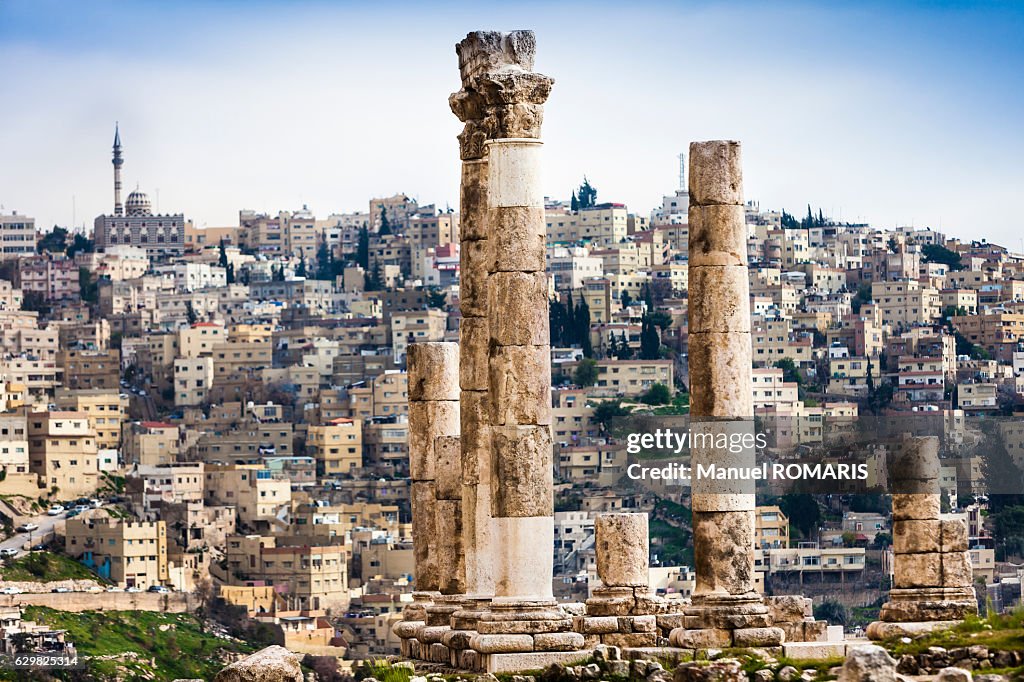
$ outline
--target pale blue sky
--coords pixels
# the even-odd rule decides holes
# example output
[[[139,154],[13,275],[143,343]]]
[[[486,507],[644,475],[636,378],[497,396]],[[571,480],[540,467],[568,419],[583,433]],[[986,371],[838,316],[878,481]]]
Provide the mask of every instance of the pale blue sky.
[[[71,223],[73,195],[79,224],[112,206],[110,147],[115,119],[121,122],[127,189],[139,184],[166,211],[182,211],[199,225],[236,224],[238,208],[274,211],[307,205],[318,214],[366,209],[368,198],[403,191],[425,202],[457,205],[459,123],[447,108],[447,95],[459,87],[454,45],[468,30],[530,28],[538,35],[537,69],[556,79],[544,124],[546,193],[564,198],[586,173],[602,199],[620,201],[645,214],[676,187],[677,155],[692,139],[733,138],[744,143],[747,197],[800,215],[808,202],[845,219],[864,219],[884,228],[899,224],[930,225],[969,239],[984,237],[1021,249],[1018,205],[1024,185],[1024,3],[797,2],[567,3],[59,2],[43,0],[0,0],[0,205],[36,216],[40,225]]]

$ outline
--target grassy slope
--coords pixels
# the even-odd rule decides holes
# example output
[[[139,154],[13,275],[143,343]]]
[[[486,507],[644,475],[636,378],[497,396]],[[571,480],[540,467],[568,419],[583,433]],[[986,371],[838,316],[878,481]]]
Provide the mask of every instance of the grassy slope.
[[[42,607],[27,607],[25,613],[25,619],[45,623],[56,629],[66,630],[68,639],[74,642],[80,655],[90,657],[137,652],[141,655],[137,660],[88,660],[87,668],[97,680],[112,679],[118,666],[129,668],[140,675],[152,672],[157,680],[173,680],[177,678],[194,678],[211,679],[225,664],[221,655],[225,651],[251,652],[253,648],[235,641],[222,639],[212,634],[202,632],[195,617],[185,614],[167,614],[139,611],[121,611],[70,613]],[[155,659],[155,667],[150,666],[150,659]]]
[[[45,552],[35,552],[15,558],[7,567],[0,568],[0,579],[9,581],[45,582],[70,579],[81,580],[93,580],[100,581],[99,577],[82,564],[66,556]],[[27,567],[31,556],[45,557],[45,572],[41,575],[37,575],[29,571]]]

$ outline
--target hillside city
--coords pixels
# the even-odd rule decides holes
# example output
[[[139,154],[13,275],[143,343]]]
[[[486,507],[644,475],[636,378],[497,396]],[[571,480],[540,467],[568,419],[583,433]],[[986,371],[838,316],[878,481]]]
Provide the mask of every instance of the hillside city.
[[[103,608],[197,617],[201,629],[241,648],[275,642],[317,659],[365,660],[400,653],[393,630],[415,589],[410,507],[407,354],[411,343],[459,340],[460,213],[401,194],[370,198],[358,212],[318,214],[304,206],[271,214],[240,209],[237,225],[197,227],[198,217],[154,212],[149,196],[136,188],[121,201],[123,152],[118,131],[113,146],[115,204],[89,228],[38,225],[29,214],[0,210],[0,519],[0,629],[2,650],[84,651],[83,635],[101,626],[80,614]],[[755,417],[788,420],[789,433],[775,433],[767,454],[779,458],[821,439],[829,419],[934,412],[961,435],[943,447],[952,456],[978,420],[1024,413],[1024,255],[983,239],[965,240],[924,227],[880,227],[836,221],[813,205],[774,211],[749,200],[745,207],[751,302]],[[650,214],[632,211],[594,178],[545,203],[550,314],[555,495],[554,594],[565,601],[586,599],[596,577],[594,519],[601,512],[626,510],[648,514],[651,538],[650,586],[665,598],[687,599],[694,587],[689,492],[628,480],[629,455],[615,419],[634,414],[687,415],[688,191],[683,177]],[[892,579],[891,518],[885,496],[787,494],[759,498],[756,516],[757,589],[766,594],[801,593],[814,598],[815,615],[856,633],[876,617]],[[975,584],[985,608],[1003,612],[1020,603],[1024,565],[1024,508],[1016,498],[989,496],[992,468],[982,455],[960,455],[942,466],[943,510],[966,519]],[[1001,444],[1015,466],[1024,468],[1024,425],[1011,419],[995,421]]]

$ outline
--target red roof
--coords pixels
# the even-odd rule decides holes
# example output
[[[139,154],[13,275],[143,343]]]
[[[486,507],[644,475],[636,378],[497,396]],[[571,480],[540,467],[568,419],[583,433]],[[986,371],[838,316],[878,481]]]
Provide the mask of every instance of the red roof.
[[[175,429],[178,427],[167,422],[153,421],[143,421],[142,424],[143,427],[149,429]]]

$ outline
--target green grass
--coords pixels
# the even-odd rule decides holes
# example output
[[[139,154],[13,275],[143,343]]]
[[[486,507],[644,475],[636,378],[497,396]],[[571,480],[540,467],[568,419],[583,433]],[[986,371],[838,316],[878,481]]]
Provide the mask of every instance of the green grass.
[[[45,582],[64,580],[101,580],[98,576],[81,563],[63,555],[40,551],[27,554],[16,558],[0,569],[0,577],[6,581]]]
[[[992,650],[1024,650],[1024,608],[1019,608],[1005,614],[992,614],[986,617],[969,617],[959,624],[949,629],[930,633],[906,643],[895,640],[887,643],[887,647],[894,655],[917,654],[926,651],[929,646],[941,646],[947,648],[977,645],[985,646]]]
[[[58,611],[44,607],[26,607],[24,619],[45,623],[56,629],[66,630],[68,639],[74,642],[80,656],[87,657],[86,666],[96,680],[114,679],[119,667],[130,669],[128,679],[144,678],[169,681],[178,678],[195,678],[210,679],[226,665],[224,652],[252,652],[252,646],[232,640],[227,640],[202,631],[199,621],[192,615],[134,611],[85,612],[77,613]],[[89,657],[123,654],[137,651],[138,659],[98,660]],[[150,665],[150,659],[155,660],[155,666]]]

